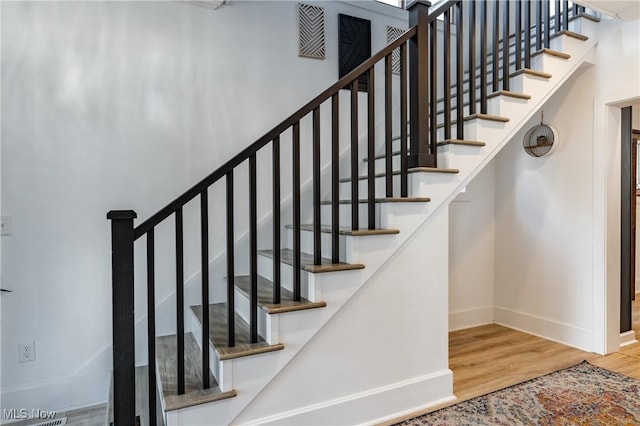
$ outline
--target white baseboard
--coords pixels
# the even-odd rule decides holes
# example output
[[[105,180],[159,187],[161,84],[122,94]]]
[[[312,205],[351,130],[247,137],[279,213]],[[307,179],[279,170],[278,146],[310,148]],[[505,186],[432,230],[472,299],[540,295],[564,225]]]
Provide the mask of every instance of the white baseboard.
[[[509,309],[495,306],[494,309],[494,322],[497,324],[560,343],[586,351],[592,351],[592,332],[591,330],[533,315]]]
[[[631,330],[620,334],[620,347],[622,347],[637,343],[638,341],[636,338],[636,334],[634,330]]]
[[[263,418],[247,423],[247,425],[323,425],[375,424],[454,400],[453,391],[453,375],[451,370],[447,369],[438,372],[382,387],[290,411]]]
[[[487,306],[485,307],[475,308],[466,310],[454,311],[449,313],[449,331],[454,331],[493,323],[494,319],[494,306]]]

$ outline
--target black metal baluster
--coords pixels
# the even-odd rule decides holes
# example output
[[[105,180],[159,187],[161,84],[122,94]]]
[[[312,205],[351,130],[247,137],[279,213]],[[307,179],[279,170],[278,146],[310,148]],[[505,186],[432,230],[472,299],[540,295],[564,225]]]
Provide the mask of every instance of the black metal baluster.
[[[207,342],[209,342],[209,256],[208,213],[208,191],[205,189],[201,194],[201,270],[202,282],[201,286],[202,306],[202,348],[207,348],[202,350],[202,361],[203,389],[207,389],[210,387],[209,362],[209,351]]]
[[[517,71],[522,68],[522,44],[521,46],[522,40],[522,0],[516,0],[515,5],[515,70]]]
[[[331,172],[331,191],[332,195],[331,210],[331,227],[332,263],[339,263],[339,174],[339,94],[337,93],[332,96],[332,148],[331,153],[332,157]]]
[[[321,216],[320,193],[321,189],[320,182],[320,110],[317,106],[313,111],[312,115],[313,123],[313,152],[312,157],[313,163],[312,167],[313,177],[313,225],[313,247],[314,265],[321,265]]]
[[[463,43],[464,39],[463,10],[463,1],[458,1],[456,5],[456,83],[457,87],[456,96],[456,138],[462,140],[464,139],[464,97],[463,99],[464,93],[463,87],[464,83],[464,47]],[[472,74],[470,70],[470,79]]]
[[[542,40],[543,32],[542,23],[543,25],[542,18],[542,1],[536,1],[536,24],[535,28],[536,40],[535,49],[537,51],[541,50],[543,45]]]
[[[393,159],[392,138],[392,54],[385,56],[385,175],[386,197],[393,197],[393,170],[392,163]],[[376,161],[370,158],[369,161]]]
[[[451,18],[450,13],[451,9],[447,9],[444,14],[443,42],[444,46],[444,127],[444,139],[447,140],[451,139]]]
[[[502,65],[503,69],[502,74],[502,89],[508,92],[509,88],[509,61],[510,57],[509,50],[509,21],[510,15],[509,0],[504,1],[503,18],[503,33],[502,52],[503,56],[502,61]]]
[[[301,231],[300,204],[300,188],[301,184],[300,171],[300,124],[297,122],[293,124],[293,137],[292,141],[293,147],[293,192],[292,196],[293,206],[293,301],[301,301],[301,239],[300,235]]]
[[[480,47],[481,52],[480,55],[480,99],[480,113],[487,114],[487,66],[488,68],[487,59],[487,6],[486,2],[480,2],[480,20],[481,24],[480,37],[481,38]]]
[[[568,0],[564,0],[563,3],[563,12],[562,29],[564,30],[568,30],[569,18],[569,7]]]
[[[469,73],[469,114],[476,114],[476,12],[475,1],[467,3],[469,4],[469,40],[468,51]],[[457,90],[462,91],[462,87]]]
[[[153,228],[147,232],[146,242],[147,244],[147,317],[148,365],[148,399],[149,413],[156,413],[156,377],[155,373],[156,369],[155,314],[155,267],[154,244],[154,230]],[[150,425],[156,426],[156,415],[149,415]]]
[[[359,230],[359,211],[358,188],[359,184],[358,167],[358,89],[359,86],[357,78],[351,85],[351,214],[352,230]]]
[[[432,167],[437,167],[437,101],[438,95],[437,91],[438,69],[437,37],[438,31],[437,25],[438,21],[434,19],[430,24],[430,80],[429,78],[430,84],[430,122],[427,127],[429,134],[429,152],[433,157],[433,162]]]
[[[368,168],[368,229],[375,229],[375,90],[374,69],[373,67],[368,70],[369,76],[369,81],[367,101],[368,101],[368,132]]]
[[[233,168],[226,175],[226,200],[227,242],[227,330],[228,334],[227,339],[228,343],[228,347],[235,347],[235,305],[234,298],[235,294],[234,284],[235,276],[234,235],[234,189]]]
[[[500,61],[499,40],[499,24],[500,20],[499,7],[500,2],[497,0],[492,2],[493,6],[493,36],[492,77],[492,88],[493,92],[499,91],[499,65]],[[502,53],[507,57],[508,62],[508,48],[507,51]],[[508,39],[507,44],[508,46]]]
[[[258,343],[258,294],[257,239],[257,176],[256,154],[249,156],[249,239],[250,279],[251,283],[250,294],[250,319],[249,323],[250,329],[250,337],[251,343]]]
[[[531,9],[530,0],[524,0],[524,29],[525,33],[524,38],[524,69],[531,69]]]
[[[575,18],[578,14],[579,6],[574,1],[573,3],[572,9],[573,11],[573,17]]]
[[[545,1],[542,6],[543,6],[544,31],[543,36],[543,48],[550,48],[550,1]]]
[[[177,328],[177,394],[180,395],[184,394],[185,387],[184,340],[184,286],[183,241],[183,212],[181,206],[175,212],[175,234],[176,256],[176,294],[177,314],[176,318]]]
[[[281,300],[281,253],[280,249],[281,245],[280,198],[280,137],[278,136],[272,141],[272,158],[273,180],[272,184],[273,194],[273,272],[272,276],[273,280],[273,304],[280,304]]]
[[[408,157],[407,146],[408,142],[407,121],[408,116],[407,111],[407,46],[406,43],[400,46],[400,137],[401,175],[401,197],[408,197],[408,175],[407,171],[408,167]]]
[[[555,8],[554,21],[554,25],[555,33],[559,32],[561,28],[561,0],[555,0]]]

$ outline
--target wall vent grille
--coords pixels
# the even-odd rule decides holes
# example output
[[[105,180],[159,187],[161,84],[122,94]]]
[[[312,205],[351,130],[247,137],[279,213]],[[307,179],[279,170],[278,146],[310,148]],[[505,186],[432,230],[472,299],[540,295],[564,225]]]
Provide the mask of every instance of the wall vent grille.
[[[31,426],[59,426],[66,425],[67,423],[67,417],[63,417],[58,419],[45,421],[40,423],[34,424]]]
[[[390,26],[386,26],[386,33],[387,45],[391,43],[400,37],[400,36],[406,31],[400,28]],[[400,60],[400,49],[398,48],[393,50],[392,57],[392,72],[395,74],[400,74],[400,69],[401,65]]]
[[[304,57],[320,59],[325,59],[325,39],[324,16],[324,8],[322,7],[299,3],[298,10],[299,56]]]

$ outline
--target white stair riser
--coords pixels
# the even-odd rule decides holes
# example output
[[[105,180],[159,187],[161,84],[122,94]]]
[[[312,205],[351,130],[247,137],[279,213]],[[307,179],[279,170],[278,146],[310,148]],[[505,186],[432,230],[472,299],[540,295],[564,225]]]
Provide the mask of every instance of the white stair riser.
[[[548,83],[549,79],[528,74],[523,73],[512,78],[510,83],[511,91],[530,94],[531,93],[540,93]]]
[[[386,177],[378,177],[374,179],[375,189],[375,198],[386,198]],[[340,182],[340,199],[349,199],[351,196],[351,181],[346,182]],[[368,197],[368,179],[359,179],[358,184],[359,198],[363,199]],[[393,187],[393,196],[400,197],[400,175],[396,174],[392,175]]]
[[[339,220],[340,226],[347,227],[351,227],[351,204],[339,204]],[[359,226],[365,229],[368,225],[368,209],[366,203],[359,203]],[[321,205],[321,221],[322,225],[329,226],[331,225],[331,205]],[[375,219],[377,225],[380,220],[380,207],[379,203],[376,203],[375,210]],[[366,193],[359,195],[362,197],[366,196]]]
[[[321,292],[320,281],[317,275],[301,270],[301,296],[311,301],[315,302],[321,300]],[[258,270],[260,275],[273,282],[273,259],[269,257],[260,255],[258,258]],[[293,270],[292,266],[281,262],[280,269],[281,279],[280,277],[281,286],[289,291],[293,291]]]
[[[483,147],[452,144],[447,144],[439,148],[438,163],[438,167],[445,168],[461,168],[469,157],[473,157],[484,156]]]
[[[278,334],[278,324],[277,315],[270,315],[258,306],[258,333],[268,344],[275,344],[279,343]],[[250,321],[250,299],[242,292],[236,288],[235,293],[235,310],[248,324]]]
[[[301,230],[301,250],[306,253],[314,253],[314,235],[312,231],[306,230]],[[330,259],[332,256],[332,237],[331,233],[324,232],[320,232],[321,238],[321,257]],[[339,259],[341,262],[345,262],[346,256],[345,252],[347,244],[346,240],[353,237],[339,234],[338,236],[339,246]],[[287,248],[293,249],[293,229],[287,229],[286,231],[287,237],[286,238]]]
[[[468,140],[479,141],[487,143],[493,138],[499,136],[500,132],[505,128],[506,123],[487,120],[476,119],[474,120],[465,121],[464,129],[464,140]],[[444,129],[441,127],[438,131],[438,140],[444,140]],[[455,130],[455,126],[452,126],[451,134],[456,138],[460,139]]]
[[[497,97],[490,98],[487,103],[487,114],[492,115],[507,117],[515,113],[520,114],[521,111],[525,111],[529,108],[527,99],[516,98],[507,96],[495,96]]]

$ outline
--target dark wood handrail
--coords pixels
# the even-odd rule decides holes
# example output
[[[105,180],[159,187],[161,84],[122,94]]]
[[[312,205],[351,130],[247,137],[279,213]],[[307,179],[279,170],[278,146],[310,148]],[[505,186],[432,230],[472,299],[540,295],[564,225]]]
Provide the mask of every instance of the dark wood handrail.
[[[280,135],[290,127],[341,90],[348,86],[386,56],[405,43],[417,33],[414,26],[377,53],[365,61],[298,110],[260,138],[177,198],[139,225],[134,230],[134,239],[138,239],[165,219],[205,190],[210,186],[223,177],[230,171],[245,161],[268,143]],[[447,4],[456,2],[451,0]]]

